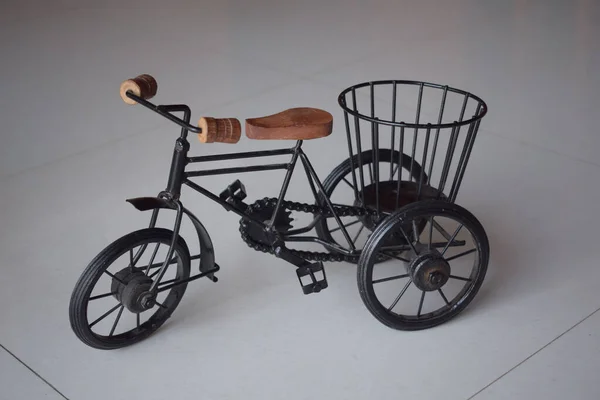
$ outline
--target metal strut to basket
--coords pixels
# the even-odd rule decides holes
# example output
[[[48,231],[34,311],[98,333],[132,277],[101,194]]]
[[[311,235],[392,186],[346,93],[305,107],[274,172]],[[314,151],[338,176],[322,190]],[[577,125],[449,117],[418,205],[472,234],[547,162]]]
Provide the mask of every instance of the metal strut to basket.
[[[461,184],[481,120],[488,110],[483,99],[465,91],[432,83],[402,80],[386,80],[362,83],[348,88],[341,93],[338,100],[344,114],[355,199],[360,204],[377,210],[390,212],[411,202],[432,198],[454,202]],[[379,155],[384,151],[391,151],[399,160],[389,165],[389,179],[384,176],[388,171],[380,171]],[[364,151],[372,150],[373,163],[368,163],[368,177],[363,169]],[[368,138],[361,136],[369,130],[371,134],[371,149],[368,149]],[[455,157],[456,149],[462,147],[459,158]],[[449,192],[445,192],[449,179],[452,183]],[[409,167],[405,165],[406,157],[410,154]],[[436,160],[441,152],[444,162]],[[389,141],[385,140],[385,134],[389,134]],[[385,143],[390,143],[388,150]]]

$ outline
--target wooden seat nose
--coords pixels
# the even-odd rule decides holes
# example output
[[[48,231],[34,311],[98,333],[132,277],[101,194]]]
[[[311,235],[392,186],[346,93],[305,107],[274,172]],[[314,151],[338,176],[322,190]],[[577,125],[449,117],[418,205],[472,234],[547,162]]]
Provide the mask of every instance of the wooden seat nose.
[[[320,109],[312,108],[292,108],[279,113],[263,117],[246,119],[246,134],[248,138],[260,140],[303,140],[314,139],[328,136],[332,133],[333,116],[328,112]]]

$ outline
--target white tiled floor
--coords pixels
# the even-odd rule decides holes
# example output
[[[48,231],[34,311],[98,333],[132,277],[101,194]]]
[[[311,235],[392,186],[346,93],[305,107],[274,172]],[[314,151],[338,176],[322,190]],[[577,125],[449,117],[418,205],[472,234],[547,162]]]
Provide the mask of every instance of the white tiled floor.
[[[593,118],[600,108],[599,2],[591,1],[458,0],[454,1],[258,1],[196,2],[64,0],[50,3],[32,0],[11,2],[0,16],[0,133],[0,185],[0,343],[69,399],[123,399],[138,396],[150,399],[361,398],[396,399],[599,398],[594,376],[600,355],[598,310],[597,199],[600,194],[600,141]],[[293,270],[275,259],[248,249],[237,237],[237,218],[193,193],[184,193],[186,205],[198,214],[212,236],[221,270],[219,284],[202,281],[191,285],[171,321],[155,335],[136,346],[113,352],[94,351],[79,342],[69,328],[67,308],[72,287],[86,263],[111,240],[145,224],[147,215],[133,211],[122,199],[139,195],[153,195],[163,189],[176,128],[139,107],[126,107],[117,97],[119,81],[139,73],[152,73],[159,81],[158,103],[183,102],[192,105],[194,119],[202,115],[252,117],[303,105],[323,108],[335,114],[334,135],[304,145],[322,176],[347,156],[337,95],[351,84],[374,79],[418,79],[458,86],[483,97],[489,105],[458,200],[481,220],[491,240],[492,256],[485,285],[468,310],[449,323],[432,330],[410,333],[393,331],[380,325],[364,308],[356,289],[354,268],[344,265],[328,265],[330,288],[316,296],[301,296]],[[0,349],[0,399],[61,398],[58,393],[9,354]],[[249,175],[243,179],[252,199],[276,194],[281,174]],[[192,143],[193,154],[278,147],[282,144],[242,140],[235,146]],[[293,186],[289,197],[307,198],[303,187]],[[222,180],[208,178],[207,186],[217,190],[226,185]]]
[[[516,367],[494,384],[482,391],[476,398],[483,399],[530,398],[557,399],[573,398],[580,399],[596,399],[600,397],[600,388],[597,382],[597,373],[600,363],[598,356],[600,349],[600,341],[598,337],[600,330],[600,316],[596,313],[577,325],[522,364]]]
[[[0,369],[2,373],[0,375],[0,387],[3,389],[0,395],[2,399],[26,400],[27,399],[46,399],[55,400],[64,398],[55,389],[38,377],[17,360],[9,353],[0,347]]]

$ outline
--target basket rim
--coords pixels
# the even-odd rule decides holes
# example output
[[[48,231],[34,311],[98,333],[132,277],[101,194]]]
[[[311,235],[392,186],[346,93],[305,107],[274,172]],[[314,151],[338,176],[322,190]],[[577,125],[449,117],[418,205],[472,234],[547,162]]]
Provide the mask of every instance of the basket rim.
[[[368,81],[351,86],[341,92],[338,98],[338,103],[345,112],[354,116],[360,119],[379,124],[398,127],[422,129],[432,129],[455,128],[471,124],[480,120],[487,114],[488,108],[486,103],[479,97],[467,91],[440,84],[423,81],[407,80],[379,80],[375,81]],[[431,123],[421,124],[391,121],[368,116],[361,113],[350,108],[346,105],[345,96],[351,91],[368,86],[385,85],[390,85],[388,84],[413,85],[445,90],[463,95],[478,102],[481,108],[479,114],[467,120],[461,121],[456,121],[451,123],[433,124]]]

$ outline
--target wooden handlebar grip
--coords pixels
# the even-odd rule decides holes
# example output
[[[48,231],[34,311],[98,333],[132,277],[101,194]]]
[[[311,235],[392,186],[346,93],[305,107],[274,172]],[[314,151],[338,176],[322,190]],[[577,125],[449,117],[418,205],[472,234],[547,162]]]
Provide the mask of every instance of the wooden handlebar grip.
[[[142,74],[133,79],[129,79],[123,82],[120,87],[120,95],[123,101],[128,104],[133,105],[137,103],[136,101],[126,96],[126,92],[130,91],[142,98],[147,100],[155,96],[157,92],[157,82],[153,77],[147,74]]]
[[[218,119],[207,117],[202,117],[199,121],[198,125],[202,131],[198,136],[199,140],[203,143],[208,143],[217,142],[235,144],[240,140],[241,134],[241,125],[239,120],[235,118],[228,118]]]

